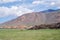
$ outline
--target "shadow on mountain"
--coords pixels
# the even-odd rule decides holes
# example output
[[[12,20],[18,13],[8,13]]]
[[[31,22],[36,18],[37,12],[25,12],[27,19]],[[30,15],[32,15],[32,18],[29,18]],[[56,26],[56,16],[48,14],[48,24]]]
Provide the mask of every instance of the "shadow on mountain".
[[[44,24],[32,26],[26,29],[30,30],[34,30],[43,29],[60,29],[60,22],[58,23],[48,24]]]

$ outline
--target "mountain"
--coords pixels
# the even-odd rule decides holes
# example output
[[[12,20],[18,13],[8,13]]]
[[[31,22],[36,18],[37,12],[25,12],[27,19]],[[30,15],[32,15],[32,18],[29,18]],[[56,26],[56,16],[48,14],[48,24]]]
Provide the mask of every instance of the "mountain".
[[[60,10],[56,10],[54,11],[50,9],[51,10],[48,10],[44,12],[36,12],[28,13],[18,17],[18,18],[12,20],[4,23],[0,25],[0,28],[17,28],[20,29],[18,28],[22,29],[26,29],[24,28],[36,25],[45,24],[50,24],[60,22]],[[51,13],[51,11],[52,11],[52,12]]]
[[[47,18],[46,23],[53,23],[57,22],[55,23],[60,22],[60,10],[58,10],[60,9],[56,10],[52,12],[47,13],[46,16],[46,20]]]
[[[60,10],[60,9],[56,10],[58,9],[49,9],[41,12],[46,13],[44,12],[48,13],[46,12],[52,12]]]

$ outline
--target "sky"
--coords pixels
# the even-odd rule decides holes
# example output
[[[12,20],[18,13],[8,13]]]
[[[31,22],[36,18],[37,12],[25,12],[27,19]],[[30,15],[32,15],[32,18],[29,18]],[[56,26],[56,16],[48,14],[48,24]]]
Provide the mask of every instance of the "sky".
[[[1,23],[11,20],[20,16],[24,14],[33,12],[37,12],[49,9],[60,9],[60,0],[0,0],[0,23]]]

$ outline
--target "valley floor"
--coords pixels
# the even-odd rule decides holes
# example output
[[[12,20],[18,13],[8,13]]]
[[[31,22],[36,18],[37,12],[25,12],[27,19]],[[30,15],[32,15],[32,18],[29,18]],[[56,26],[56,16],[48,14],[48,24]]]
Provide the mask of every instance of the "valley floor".
[[[0,29],[0,40],[60,40],[60,29],[46,29],[34,30],[25,30],[13,29]]]

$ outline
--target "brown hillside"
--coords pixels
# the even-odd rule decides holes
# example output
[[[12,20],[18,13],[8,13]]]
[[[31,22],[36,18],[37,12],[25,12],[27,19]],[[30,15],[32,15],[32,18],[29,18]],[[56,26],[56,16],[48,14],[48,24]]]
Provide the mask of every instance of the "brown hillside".
[[[60,22],[60,10],[56,10],[58,11],[48,12],[38,12],[28,13],[21,16],[17,18],[10,21],[4,23],[0,25],[1,27],[0,28],[24,28],[30,26],[38,25],[43,24],[50,24]]]

